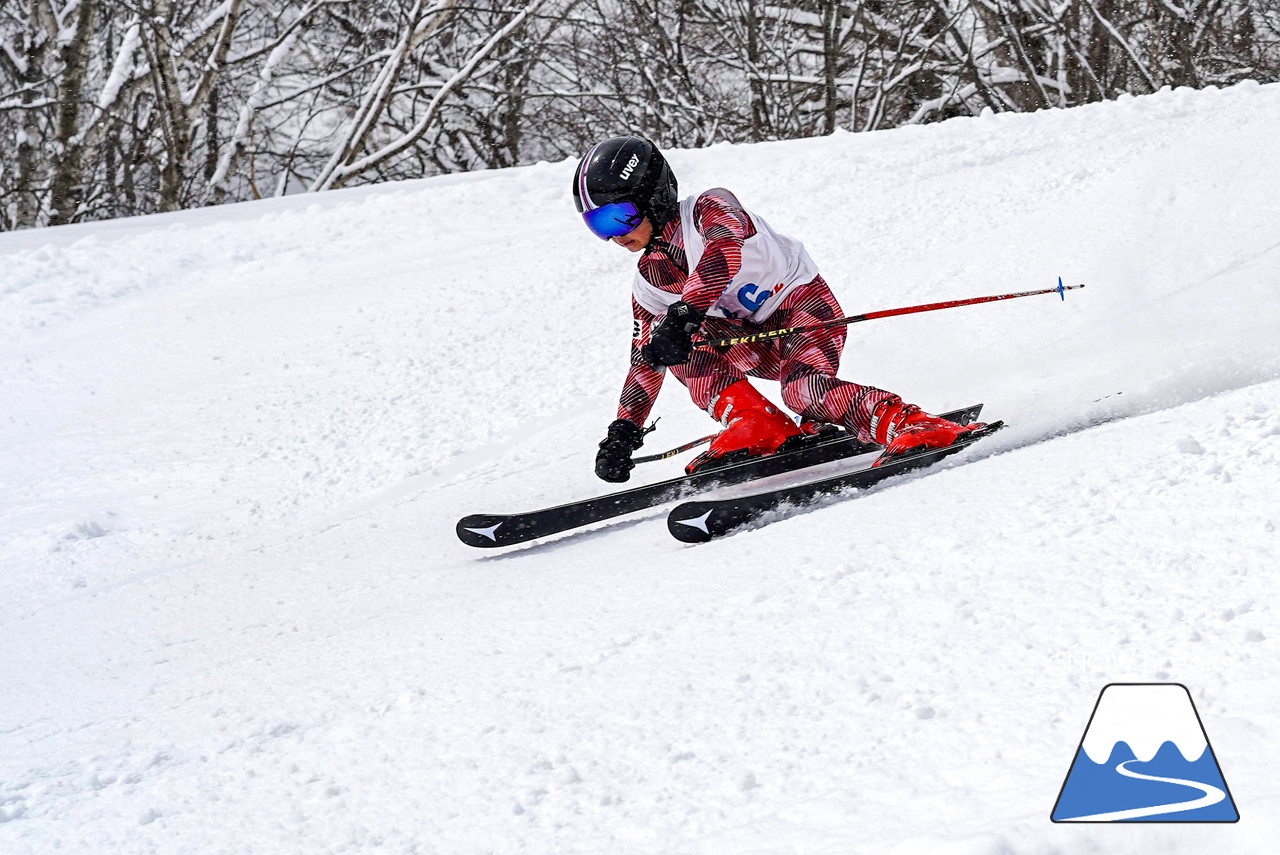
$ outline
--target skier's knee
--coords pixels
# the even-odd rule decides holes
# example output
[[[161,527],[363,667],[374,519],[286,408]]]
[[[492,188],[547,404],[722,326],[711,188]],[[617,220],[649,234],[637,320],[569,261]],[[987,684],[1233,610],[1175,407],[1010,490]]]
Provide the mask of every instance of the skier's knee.
[[[798,414],[805,415],[804,411],[813,403],[806,392],[805,386],[801,381],[792,383],[784,383],[781,388],[781,395],[783,403],[789,410]]]

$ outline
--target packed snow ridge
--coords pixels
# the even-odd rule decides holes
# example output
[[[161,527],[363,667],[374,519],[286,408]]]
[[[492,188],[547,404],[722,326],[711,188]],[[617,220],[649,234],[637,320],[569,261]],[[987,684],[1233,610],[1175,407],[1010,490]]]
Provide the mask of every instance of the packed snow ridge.
[[[516,511],[604,492],[590,465],[627,367],[631,255],[591,237],[572,210],[568,162],[0,237],[5,273],[0,289],[0,549],[6,593],[0,615],[0,852],[13,853],[1004,853],[1128,851],[1265,853],[1280,836],[1277,538],[1280,503],[1280,86],[1244,84],[1226,90],[1172,91],[1063,111],[988,116],[870,134],[671,153],[685,192],[726,185],[776,228],[803,240],[849,313],[1079,282],[1084,291],[878,321],[852,327],[841,375],[892,390],[934,411],[981,401],[1010,427],[943,466],[709,545],[682,547],[663,530],[664,507],[493,554],[467,549],[452,533],[464,513]],[[1236,825],[1055,826],[1048,817],[1101,687],[1115,681],[1185,683],[1242,815]],[[655,450],[711,432],[709,421],[673,383],[658,402]],[[639,482],[670,477],[682,463],[674,459],[638,469]]]

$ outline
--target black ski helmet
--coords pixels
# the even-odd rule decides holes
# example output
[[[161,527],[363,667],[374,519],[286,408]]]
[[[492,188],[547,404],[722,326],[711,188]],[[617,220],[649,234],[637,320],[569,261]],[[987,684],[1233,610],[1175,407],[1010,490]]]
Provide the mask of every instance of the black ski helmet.
[[[677,181],[668,164],[656,145],[642,137],[633,135],[606,139],[594,145],[578,164],[573,181],[573,193],[576,209],[581,213],[615,202],[630,201],[658,228],[673,218],[678,210],[678,192]]]

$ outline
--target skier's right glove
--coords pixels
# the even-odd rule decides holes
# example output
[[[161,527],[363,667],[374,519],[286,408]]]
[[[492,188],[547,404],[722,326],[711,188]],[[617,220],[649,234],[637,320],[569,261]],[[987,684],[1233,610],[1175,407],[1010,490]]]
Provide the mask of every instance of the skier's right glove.
[[[692,335],[698,331],[705,316],[704,312],[683,301],[677,301],[669,307],[662,321],[652,331],[649,342],[641,347],[641,357],[646,364],[655,369],[683,364],[689,361],[694,349]]]
[[[635,464],[631,458],[632,452],[642,446],[645,431],[633,422],[619,418],[609,425],[606,438],[600,442],[595,464],[595,471],[598,477],[608,482],[619,483],[627,481]]]

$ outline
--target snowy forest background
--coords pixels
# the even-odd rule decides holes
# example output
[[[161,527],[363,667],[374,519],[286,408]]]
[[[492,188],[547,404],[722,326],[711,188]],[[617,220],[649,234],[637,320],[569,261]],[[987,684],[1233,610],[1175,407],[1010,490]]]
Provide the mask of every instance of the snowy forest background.
[[[0,0],[0,229],[54,225],[574,156],[599,137],[637,130],[673,147],[815,136],[843,129],[859,132],[991,111],[1028,111],[1151,92],[1166,86],[1205,86],[1280,79],[1280,4],[1273,0],[822,0],[780,4],[745,0],[506,0],[273,0]]]

